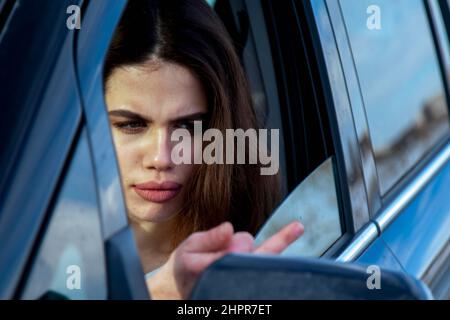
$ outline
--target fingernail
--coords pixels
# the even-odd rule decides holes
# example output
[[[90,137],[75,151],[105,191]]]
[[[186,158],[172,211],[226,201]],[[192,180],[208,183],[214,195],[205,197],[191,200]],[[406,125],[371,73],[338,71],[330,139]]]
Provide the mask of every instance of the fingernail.
[[[220,226],[220,228],[219,226],[220,231],[224,232],[229,228],[231,227],[232,229],[232,227],[231,223],[226,221],[227,222],[223,222]]]
[[[293,230],[295,231],[293,231],[296,235],[300,235],[303,231],[304,230],[303,225],[299,222],[295,222],[294,225]]]
[[[218,235],[220,239],[222,242],[228,239],[232,239],[231,238],[233,231],[231,223],[227,222],[225,222],[220,225],[219,226],[218,231]]]

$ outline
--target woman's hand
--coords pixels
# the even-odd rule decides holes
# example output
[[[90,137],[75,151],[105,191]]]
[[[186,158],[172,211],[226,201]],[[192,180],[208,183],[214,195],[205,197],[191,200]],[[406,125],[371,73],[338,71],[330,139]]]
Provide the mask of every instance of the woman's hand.
[[[304,230],[303,225],[299,222],[293,222],[289,224],[259,246],[255,248],[253,246],[254,238],[250,233],[244,232],[240,232],[234,233],[233,226],[228,221],[218,226],[207,231],[193,233],[172,252],[169,259],[154,276],[147,280],[147,285],[153,299],[187,299],[199,275],[213,262],[229,253],[246,253],[269,254],[276,254],[280,253],[288,246],[302,235]]]

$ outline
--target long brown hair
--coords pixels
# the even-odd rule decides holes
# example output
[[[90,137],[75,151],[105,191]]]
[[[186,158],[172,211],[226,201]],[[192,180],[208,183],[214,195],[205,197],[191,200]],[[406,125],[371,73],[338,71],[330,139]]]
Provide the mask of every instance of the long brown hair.
[[[200,79],[208,99],[208,127],[219,129],[225,137],[225,129],[259,129],[246,77],[230,38],[220,19],[204,0],[130,0],[123,15],[109,50],[105,64],[104,73],[105,83],[115,67],[140,64],[152,59],[176,63],[188,68]],[[279,201],[279,175],[265,176],[260,175],[260,165],[240,164],[204,164],[197,166],[186,188],[185,205],[177,216],[177,226],[172,239],[175,246],[192,232],[208,229],[224,221],[231,221],[236,230],[255,233],[270,214]]]

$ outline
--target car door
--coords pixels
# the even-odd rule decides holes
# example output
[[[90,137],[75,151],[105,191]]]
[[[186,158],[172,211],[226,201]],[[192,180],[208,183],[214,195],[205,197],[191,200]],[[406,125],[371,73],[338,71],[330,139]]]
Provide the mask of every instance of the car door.
[[[446,26],[444,1],[440,6],[435,1],[379,1],[375,2],[342,0],[338,1],[327,1],[322,5],[330,19],[342,72],[357,131],[365,182],[367,187],[370,215],[378,229],[378,238],[373,242],[375,234],[359,243],[369,247],[357,260],[366,263],[389,259],[407,273],[425,281],[431,288],[436,298],[448,298],[450,283],[449,268],[450,208],[446,188],[449,182],[449,139],[448,96],[449,44]],[[379,23],[372,21],[378,17]]]
[[[1,87],[2,113],[0,129],[2,138],[0,155],[3,172],[0,179],[0,235],[2,246],[0,254],[0,265],[2,272],[0,279],[0,294],[2,298],[10,298],[17,295],[19,285],[27,274],[27,267],[34,250],[34,246],[44,225],[48,209],[51,205],[53,194],[58,189],[58,182],[81,122],[81,104],[75,84],[72,55],[72,38],[65,27],[65,13],[69,1],[62,1],[55,5],[45,2],[39,4],[31,1],[18,3],[13,1],[1,1],[2,19],[0,41]],[[55,24],[62,26],[55,29]],[[48,40],[52,45],[46,46]],[[42,10],[40,15],[34,14]]]
[[[106,142],[102,148],[92,149],[91,120],[101,118],[101,114],[84,110],[83,97],[76,68],[77,29],[68,26],[74,7],[89,12],[89,5],[80,1],[60,1],[56,4],[52,1],[1,1],[0,33],[1,96],[2,102],[1,133],[2,137],[0,162],[4,171],[0,179],[0,236],[2,244],[0,255],[0,297],[30,299],[72,299],[147,298],[148,294],[131,232],[126,226],[126,214],[120,195],[116,199],[115,184],[105,189],[105,178],[118,178],[119,174],[114,162],[98,164],[98,150],[103,157],[114,150]],[[96,129],[97,136],[108,137],[110,131]],[[94,3],[90,12],[99,13]],[[107,164],[107,175],[98,177],[104,173]],[[108,225],[102,213],[108,218]]]

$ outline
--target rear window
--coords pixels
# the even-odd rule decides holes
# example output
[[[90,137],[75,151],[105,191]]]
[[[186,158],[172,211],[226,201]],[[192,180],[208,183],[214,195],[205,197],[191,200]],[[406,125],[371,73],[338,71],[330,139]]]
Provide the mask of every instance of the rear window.
[[[348,34],[362,93],[378,175],[381,193],[385,194],[449,131],[448,110],[443,80],[431,30],[424,5],[421,0],[378,0],[375,6],[373,0],[341,0],[340,3]]]

